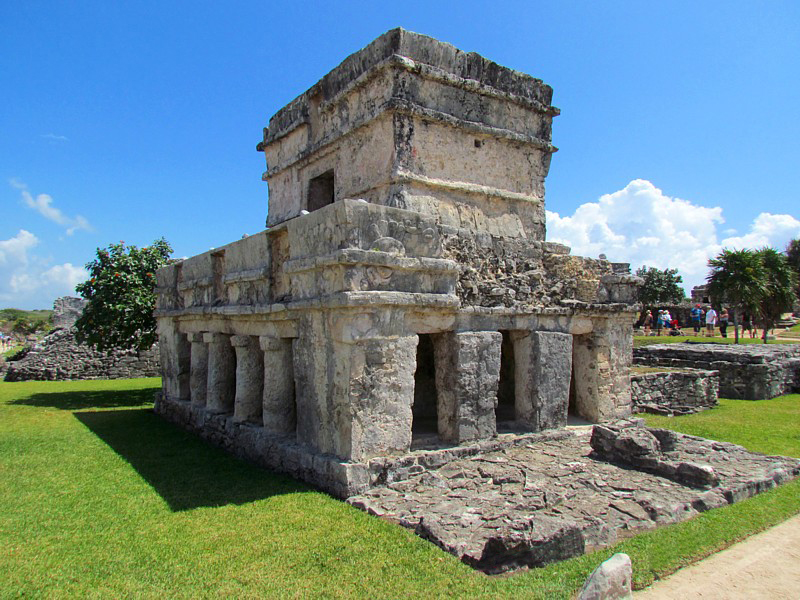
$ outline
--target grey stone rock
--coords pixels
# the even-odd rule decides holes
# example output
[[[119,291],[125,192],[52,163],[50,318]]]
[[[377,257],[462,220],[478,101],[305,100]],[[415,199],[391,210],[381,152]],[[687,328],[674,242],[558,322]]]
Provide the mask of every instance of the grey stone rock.
[[[632,565],[629,555],[622,553],[617,553],[602,563],[590,574],[578,595],[576,600],[625,600],[632,599]]]

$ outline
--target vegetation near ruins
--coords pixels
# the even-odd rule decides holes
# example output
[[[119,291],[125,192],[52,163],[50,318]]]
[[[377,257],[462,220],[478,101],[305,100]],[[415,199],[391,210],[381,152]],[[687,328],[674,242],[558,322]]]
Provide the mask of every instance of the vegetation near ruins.
[[[164,238],[160,238],[148,247],[139,248],[133,245],[127,246],[122,241],[96,251],[96,259],[86,264],[90,279],[76,286],[77,292],[88,301],[82,315],[76,322],[76,339],[80,342],[90,344],[100,351],[113,348],[147,350],[156,342],[156,322],[154,318],[156,270],[168,263],[172,248]]]
[[[791,309],[797,298],[798,275],[792,267],[786,255],[772,248],[765,247],[757,250],[744,249],[740,250],[731,250],[725,249],[716,257],[708,261],[710,272],[707,278],[709,295],[714,298],[730,306],[734,325],[741,323],[742,313],[748,312],[755,317],[755,321],[763,330],[763,342],[767,342],[767,332],[774,327],[783,312]],[[737,344],[739,340],[738,328],[734,327],[734,339]]]
[[[678,273],[677,269],[667,269],[663,270],[653,267],[642,266],[636,270],[635,275],[643,279],[643,283],[639,290],[639,299],[643,304],[648,305],[667,303],[680,303],[684,298],[684,291],[682,287],[682,278]]]
[[[0,520],[0,597],[35,596],[62,597],[373,597],[486,597],[571,598],[594,567],[615,552],[626,552],[632,556],[636,588],[800,512],[800,481],[795,481],[732,506],[705,513],[692,520],[640,535],[599,552],[507,577],[486,577],[405,529],[370,516],[290,478],[270,473],[238,460],[158,418],[152,411],[151,396],[161,387],[159,379],[103,381],[0,383],[0,501],[4,507]],[[648,424],[742,444],[756,452],[800,456],[800,394],[755,402],[722,399],[720,407],[696,415],[669,419],[647,416]]]

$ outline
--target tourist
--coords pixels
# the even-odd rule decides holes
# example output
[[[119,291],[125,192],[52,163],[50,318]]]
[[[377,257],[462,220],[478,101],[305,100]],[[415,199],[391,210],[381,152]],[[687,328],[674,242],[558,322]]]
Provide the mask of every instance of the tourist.
[[[672,320],[670,324],[671,328],[670,335],[675,336],[683,335],[680,327],[680,323],[676,315]]]
[[[664,326],[667,331],[666,330],[666,335],[670,335],[670,331],[672,324],[672,319],[671,315],[668,310],[669,309],[665,309],[664,312],[663,318],[664,324]]]
[[[751,340],[754,336],[753,325],[751,314],[747,312],[744,312],[742,318],[742,336],[744,337],[745,331],[749,332]]]
[[[701,304],[697,303],[691,310],[691,314],[690,316],[694,333],[699,336],[702,328],[702,324],[704,313]]]
[[[723,338],[727,338],[727,329],[729,322],[729,314],[727,308],[722,308],[719,314],[719,325],[720,333]]]
[[[718,315],[712,306],[709,306],[706,311],[705,319],[706,321],[706,330],[705,335],[709,337],[714,337],[715,334],[714,329],[717,323],[718,319]]]
[[[644,335],[647,336],[651,335],[651,331],[653,322],[653,317],[651,311],[647,310],[645,314],[644,321],[643,320]]]
[[[659,310],[657,319],[656,320],[656,335],[659,336],[661,335],[661,332],[664,326],[664,309]]]

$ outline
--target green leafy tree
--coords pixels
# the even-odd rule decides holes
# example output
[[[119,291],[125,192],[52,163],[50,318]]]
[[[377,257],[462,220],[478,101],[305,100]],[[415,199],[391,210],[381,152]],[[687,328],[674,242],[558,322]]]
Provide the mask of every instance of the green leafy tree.
[[[772,248],[764,247],[756,252],[761,259],[765,274],[765,293],[759,303],[757,312],[763,331],[763,342],[767,343],[767,331],[773,328],[784,312],[790,310],[795,302],[798,283],[798,277],[786,255]]]
[[[125,246],[124,241],[104,249],[97,248],[96,259],[86,265],[91,278],[75,287],[77,292],[88,301],[82,315],[76,323],[76,337],[78,341],[91,345],[100,350],[115,348],[142,350],[150,348],[156,341],[156,323],[153,313],[155,306],[155,273],[158,268],[168,263],[172,248],[164,238],[160,238],[148,247]]]
[[[639,291],[639,300],[646,305],[652,305],[664,303],[680,303],[684,297],[684,291],[681,286],[682,276],[678,275],[677,269],[668,269],[662,270],[652,267],[642,266],[634,273],[644,281]]]
[[[738,311],[746,310],[756,317],[757,321],[764,331],[763,342],[767,343],[767,332],[773,328],[783,312],[790,309],[794,301],[798,282],[798,278],[787,257],[773,248],[766,247],[758,250],[725,250],[714,259],[709,260],[710,273],[707,279],[709,286],[709,293],[716,301],[727,302],[733,311],[734,325],[738,325]],[[738,328],[735,328],[735,337],[738,344]]]
[[[799,282],[795,289],[796,296],[800,300],[800,239],[794,239],[789,242],[785,252],[789,264],[796,274]]]
[[[734,250],[724,249],[718,256],[708,261],[710,272],[707,278],[709,294],[715,301],[728,304],[733,316],[735,339],[735,343],[739,344],[738,319],[740,311],[746,311],[755,314],[761,301],[766,294],[766,274],[761,258],[758,253],[750,249]]]

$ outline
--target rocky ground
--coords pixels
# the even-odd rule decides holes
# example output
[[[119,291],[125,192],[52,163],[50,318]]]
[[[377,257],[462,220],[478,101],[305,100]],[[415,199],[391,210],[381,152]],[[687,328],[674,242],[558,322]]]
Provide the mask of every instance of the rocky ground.
[[[754,454],[741,447],[627,423],[621,427],[597,427],[567,432],[559,439],[550,438],[454,460],[436,469],[416,469],[413,476],[347,499],[352,505],[415,530],[418,534],[454,554],[468,564],[491,574],[528,566],[540,566],[577,555],[642,530],[684,520],[706,510],[743,499],[800,474],[800,460]]]

